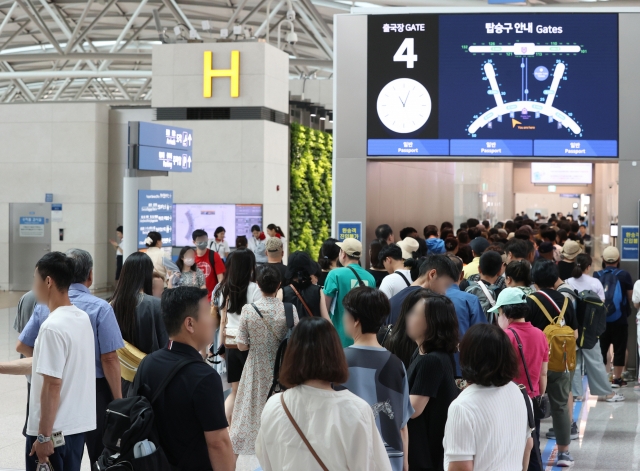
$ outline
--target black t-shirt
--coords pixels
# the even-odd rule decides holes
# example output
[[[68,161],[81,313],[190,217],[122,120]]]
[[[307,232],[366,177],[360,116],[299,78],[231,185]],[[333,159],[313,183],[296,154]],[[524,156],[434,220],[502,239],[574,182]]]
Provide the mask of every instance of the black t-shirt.
[[[321,271],[317,273],[316,276],[318,280],[317,285],[321,287],[324,287],[325,281],[329,272]]]
[[[410,295],[417,290],[422,288],[419,286],[410,286],[405,288],[396,294],[390,299],[390,303],[391,309],[389,317],[385,323],[387,325],[391,324],[395,324],[400,314],[403,302]]]
[[[320,308],[320,303],[322,302],[321,293],[322,288],[320,286],[311,284],[302,290],[298,289],[298,293],[300,294],[311,311],[314,317],[321,317]],[[293,304],[296,308],[299,318],[309,317],[309,314],[304,305],[292,289],[292,284],[283,288],[283,302]]]
[[[549,321],[535,301],[527,297],[526,301],[532,312],[524,319],[542,331],[549,325]],[[580,327],[571,301],[570,299],[564,316],[565,324],[576,330]],[[546,297],[538,292],[531,294],[542,302],[549,314],[553,318],[557,317],[558,311]],[[565,298],[563,294],[551,289],[541,289],[553,300],[561,311]]]
[[[414,419],[410,419],[408,423],[409,441],[409,469],[431,469],[439,471],[443,470],[444,451],[443,446],[443,441],[449,406],[457,397],[460,391],[456,385],[454,376],[455,366],[453,355],[443,352],[436,351],[425,355],[420,355],[417,350],[407,371],[410,395],[416,395],[425,396],[430,398],[422,414]]]
[[[188,364],[179,371],[154,404],[155,423],[163,449],[170,463],[184,471],[212,471],[212,466],[210,461],[204,432],[220,430],[228,427],[224,407],[224,397],[221,380],[217,372],[205,363],[199,353],[191,346],[176,342],[170,342],[169,347],[157,351],[145,357],[138,370],[136,382],[148,385],[151,393],[158,387],[166,375],[177,362],[187,358],[200,359],[197,363]]]
[[[379,288],[381,284],[383,279],[389,274],[387,271],[375,270],[371,269],[367,269],[367,273],[368,271],[374,278],[376,282],[376,287]]]
[[[281,278],[281,287],[283,287],[287,285],[286,281],[286,266],[281,262],[277,262],[279,263],[267,263],[262,266],[268,266],[272,267],[276,269],[280,272]]]
[[[556,265],[558,266],[559,278],[564,281],[572,277],[572,272],[576,265],[574,262],[569,262],[561,261]]]

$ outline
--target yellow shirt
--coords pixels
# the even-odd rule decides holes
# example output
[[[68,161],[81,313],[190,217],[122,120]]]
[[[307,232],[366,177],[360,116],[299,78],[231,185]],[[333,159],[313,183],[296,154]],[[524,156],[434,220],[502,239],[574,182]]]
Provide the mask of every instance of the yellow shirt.
[[[467,279],[471,276],[479,273],[479,263],[480,257],[475,257],[472,261],[464,267],[464,272],[466,280]]]

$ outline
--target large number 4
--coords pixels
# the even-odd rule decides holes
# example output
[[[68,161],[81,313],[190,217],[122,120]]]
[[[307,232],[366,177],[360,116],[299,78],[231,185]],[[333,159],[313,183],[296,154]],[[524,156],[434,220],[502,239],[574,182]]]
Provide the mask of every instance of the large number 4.
[[[406,62],[407,68],[414,68],[414,63],[418,60],[418,56],[414,52],[414,38],[406,38],[396,52],[393,58],[394,62]]]

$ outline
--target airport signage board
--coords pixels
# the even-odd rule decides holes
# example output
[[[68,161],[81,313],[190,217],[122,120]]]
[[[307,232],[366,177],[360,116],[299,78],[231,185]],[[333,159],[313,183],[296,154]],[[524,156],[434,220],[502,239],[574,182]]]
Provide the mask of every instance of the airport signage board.
[[[169,190],[138,190],[138,221],[137,240],[138,248],[146,248],[144,241],[148,233],[153,231],[161,233],[162,241],[164,246],[171,246],[172,241],[173,215],[173,191]]]

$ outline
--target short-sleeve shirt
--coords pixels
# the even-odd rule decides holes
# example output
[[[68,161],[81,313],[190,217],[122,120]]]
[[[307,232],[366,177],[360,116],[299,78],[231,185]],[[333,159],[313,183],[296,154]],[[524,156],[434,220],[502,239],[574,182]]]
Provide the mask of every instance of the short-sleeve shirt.
[[[408,381],[404,366],[401,360],[384,348],[353,345],[345,349],[345,354],[349,368],[349,379],[342,386],[366,401],[372,408],[377,427],[381,434],[387,450],[393,471],[402,471],[404,458],[402,437],[400,431],[407,423],[414,411],[410,401]]]
[[[639,280],[635,282],[633,289],[632,298],[632,302],[635,304],[640,304],[640,280]],[[640,313],[640,310],[637,312]],[[638,316],[638,314],[635,315]]]
[[[178,372],[154,404],[155,424],[169,462],[180,469],[192,471],[208,471],[212,470],[204,433],[228,428],[224,407],[224,397],[221,379],[217,372],[203,361],[198,351],[188,345],[171,341],[169,347],[157,351],[145,357],[139,368],[136,379],[136,384],[147,385],[151,394],[157,389],[167,373],[178,362],[189,357],[199,361],[186,365]]]
[[[379,289],[386,294],[389,299],[404,289],[411,285],[412,281],[410,270],[406,270],[398,270],[383,279],[382,283],[380,285]]]
[[[627,292],[633,290],[633,282],[630,273],[625,270],[617,269],[613,268],[617,270],[616,277],[618,278],[622,292],[621,310],[622,314],[620,318],[610,323],[611,324],[627,325],[628,323],[627,317],[630,315],[630,306],[628,300],[628,296]],[[604,270],[593,273],[594,278],[600,279]],[[614,267],[607,267],[608,270]]]
[[[211,294],[218,283],[217,275],[225,273],[225,266],[220,257],[216,252],[212,252],[213,254],[214,266],[212,267],[210,259],[210,251],[208,248],[202,256],[195,255],[195,262],[198,269],[204,274],[208,293],[208,300],[211,301]]]
[[[391,324],[395,324],[400,314],[403,302],[410,295],[416,291],[422,289],[420,286],[409,286],[404,289],[391,298],[390,301],[391,310],[388,318],[384,323],[388,325]]]
[[[543,331],[549,325],[549,321],[535,301],[528,296],[526,301],[531,310],[530,314],[526,316],[525,320],[529,322],[535,327]],[[567,306],[564,317],[564,323],[576,331],[579,327],[571,299]],[[540,290],[547,294],[555,303],[559,309],[562,309],[565,298],[562,293],[555,290],[545,288]],[[556,317],[558,312],[554,305],[543,295],[538,292],[534,292],[531,296],[535,296],[539,300],[540,300],[552,318]]]
[[[408,422],[409,442],[409,469],[424,469],[443,470],[444,451],[443,446],[443,441],[449,406],[457,397],[460,392],[455,383],[453,355],[442,352],[432,352],[421,356],[416,350],[407,372],[411,395],[425,396],[430,398],[422,414]]]
[[[88,288],[81,284],[75,283],[69,287],[69,298],[72,304],[88,315],[94,335],[95,361],[95,368],[96,378],[104,378],[101,360],[101,355],[112,352],[124,346],[121,332],[112,308],[106,301],[91,294]],[[34,347],[37,338],[41,327],[50,314],[46,305],[37,304],[31,317],[18,339],[27,346]]]
[[[518,359],[519,369],[518,376],[513,380],[518,384],[524,385],[530,397],[535,397],[540,395],[539,388],[539,382],[542,363],[549,361],[549,345],[545,334],[540,330],[534,327],[528,322],[512,322],[505,331],[514,347]],[[515,331],[523,347],[523,352],[533,389],[533,391],[529,385],[516,338],[511,328]]]
[[[56,432],[60,431],[68,436],[95,430],[96,426],[96,401],[94,351],[94,338],[91,324],[87,313],[72,305],[58,307],[42,324],[34,347],[28,423],[26,428],[27,436],[38,436],[41,413],[41,397],[44,380],[43,375],[61,379],[60,400],[52,431]]]
[[[365,286],[376,287],[376,282],[372,275],[356,263],[352,263],[347,267],[337,268],[329,272],[325,281],[324,288],[324,294],[329,297],[333,298],[333,302],[331,316],[333,323],[340,337],[343,348],[353,344],[353,340],[345,333],[342,321],[344,310],[342,302],[347,293],[352,289],[359,286],[359,281],[351,268],[356,271]]]

